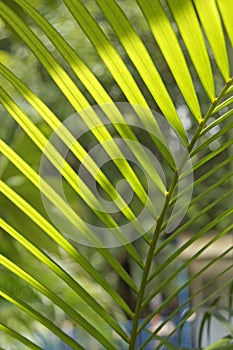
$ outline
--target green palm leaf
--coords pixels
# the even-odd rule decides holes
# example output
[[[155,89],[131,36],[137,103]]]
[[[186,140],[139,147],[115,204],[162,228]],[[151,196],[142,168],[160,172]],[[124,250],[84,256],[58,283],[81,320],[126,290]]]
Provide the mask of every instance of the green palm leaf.
[[[12,129],[1,142],[1,234],[3,245],[1,251],[1,268],[35,291],[42,304],[52,305],[62,317],[62,322],[69,321],[78,329],[78,340],[66,333],[49,312],[38,310],[34,302],[16,294],[12,283],[1,282],[1,303],[26,315],[73,349],[85,349],[91,344],[98,349],[145,349],[147,345],[157,349],[164,347],[176,349],[170,342],[172,334],[179,333],[181,339],[186,323],[232,283],[232,278],[219,282],[223,276],[232,276],[232,264],[216,269],[216,274],[199,288],[192,288],[209,270],[221,265],[221,261],[233,255],[233,245],[224,247],[218,255],[212,256],[196,270],[180,282],[180,276],[197,262],[225,237],[232,235],[233,202],[232,197],[233,98],[232,55],[233,36],[231,16],[233,9],[231,0],[133,1],[119,2],[114,0],[90,2],[65,0],[59,4],[73,27],[95,57],[95,66],[99,65],[113,86],[120,91],[120,101],[114,98],[105,80],[97,75],[89,62],[89,56],[85,59],[80,45],[73,45],[43,9],[44,0],[35,5],[25,0],[14,0],[13,4],[0,0],[2,24],[7,33],[17,32],[17,37],[11,36],[11,42],[36,56],[32,60],[44,72],[46,81],[53,85],[69,111],[76,112],[79,118],[76,125],[64,122],[54,106],[39,93],[34,92],[29,80],[20,78],[20,74],[11,64],[15,58],[0,51],[0,57],[4,58],[0,66],[1,80],[0,97],[3,108],[3,126],[8,122]],[[33,349],[43,348],[36,337],[20,333],[11,319],[1,314],[0,330],[7,341]],[[83,163],[105,201],[101,201],[79,172]],[[160,337],[160,332],[185,310],[189,308],[166,337]],[[172,303],[176,304],[167,316],[155,328],[151,328],[154,319],[171,307]],[[97,163],[102,154],[110,159],[114,170],[107,170]],[[126,189],[118,191],[117,182],[125,178],[133,195],[128,199]],[[61,175],[67,198],[59,192],[54,173]],[[80,232],[81,236],[70,235],[61,229],[60,221],[75,232]],[[92,144],[102,145],[103,153],[91,153]],[[176,302],[187,288],[191,291],[184,301]],[[51,165],[45,177],[42,170],[45,160]],[[44,203],[49,203],[56,216],[55,222]],[[115,210],[107,210],[103,203],[110,205],[110,201],[115,203]],[[152,163],[156,156],[165,174]],[[156,199],[149,195],[152,184],[156,189]],[[132,226],[132,234],[127,237],[126,228],[129,222]],[[140,219],[144,207],[150,220]],[[107,232],[105,242],[99,234],[100,228]],[[64,158],[60,145],[64,145],[69,151]],[[8,249],[13,243],[18,254],[12,254]],[[162,295],[164,300],[154,306],[153,302]],[[173,151],[177,146],[180,153],[178,161]],[[80,245],[80,236],[91,248]],[[161,119],[150,107],[163,114]],[[47,248],[43,236],[52,244]],[[73,129],[81,129],[77,138]],[[130,13],[131,5],[135,12],[135,18]],[[187,253],[198,246],[191,256]],[[139,343],[142,334],[148,335]],[[208,287],[211,293],[204,293]]]

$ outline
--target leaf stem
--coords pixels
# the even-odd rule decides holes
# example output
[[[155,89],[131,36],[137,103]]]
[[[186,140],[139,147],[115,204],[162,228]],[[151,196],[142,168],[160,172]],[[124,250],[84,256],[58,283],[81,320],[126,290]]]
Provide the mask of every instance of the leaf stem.
[[[221,101],[221,100],[225,95],[228,91],[227,91],[231,86],[233,83],[233,77],[229,79],[229,80],[224,87],[217,98],[214,100],[206,114],[199,125],[199,126],[190,143],[188,147],[188,151],[191,152],[202,131],[208,120],[214,112],[214,111],[217,106]]]
[[[129,350],[134,350],[137,334],[137,330],[142,308],[144,294],[151,265],[153,257],[154,257],[154,252],[161,229],[166,212],[173,192],[176,186],[178,179],[178,172],[176,172],[172,183],[169,191],[167,194],[164,206],[160,216],[158,220],[151,244],[148,253],[142,278],[141,284],[138,295],[135,310],[135,316],[133,320],[133,323],[131,335],[131,340],[129,346]]]

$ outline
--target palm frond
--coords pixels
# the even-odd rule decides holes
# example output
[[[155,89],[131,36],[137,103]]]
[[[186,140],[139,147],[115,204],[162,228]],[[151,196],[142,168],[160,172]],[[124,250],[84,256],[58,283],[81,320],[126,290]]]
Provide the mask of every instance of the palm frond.
[[[53,305],[86,336],[75,339],[54,323],[50,315],[38,310],[30,299],[26,302],[1,283],[1,297],[36,321],[73,349],[87,349],[88,338],[96,341],[96,348],[115,349],[146,349],[146,346],[176,348],[170,341],[173,334],[180,332],[181,337],[187,321],[232,283],[232,279],[224,281],[195,305],[195,297],[201,294],[223,276],[232,273],[232,265],[225,266],[197,290],[191,290],[197,280],[224,259],[232,256],[233,246],[223,248],[220,255],[213,257],[198,270],[181,281],[179,277],[225,236],[232,235],[232,159],[233,136],[232,131],[233,78],[231,73],[233,36],[232,21],[233,5],[231,0],[128,1],[100,0],[91,3],[77,0],[64,0],[61,4],[72,20],[75,30],[88,40],[106,74],[110,74],[121,94],[123,103],[116,102],[104,82],[94,73],[82,56],[43,12],[25,0],[13,0],[17,7],[11,6],[5,1],[0,1],[1,17],[33,54],[38,65],[43,66],[47,79],[55,84],[71,110],[76,113],[78,125],[63,121],[43,99],[20,76],[9,64],[0,64],[0,71],[3,83],[0,89],[1,102],[7,116],[21,129],[13,135],[16,141],[1,140],[1,171],[2,211],[1,228],[4,239],[11,239],[38,267],[38,275],[23,260],[1,253],[1,266],[20,278],[44,300]],[[35,339],[21,335],[4,316],[0,330],[31,349],[42,349]],[[115,210],[109,212],[78,172],[80,164],[84,164],[87,172],[107,198],[107,203],[114,202]],[[114,167],[114,176],[99,165],[96,157],[90,150],[93,144],[101,145],[103,152]],[[31,239],[37,232],[47,237],[61,254],[66,254],[66,261],[72,261],[74,272],[39,240]],[[156,328],[151,331],[151,323],[156,316],[166,310],[187,288],[191,289],[190,295],[175,306]],[[151,47],[126,10],[131,2],[146,28],[146,34],[152,43]],[[35,147],[38,153],[33,161],[28,160],[26,152],[21,149],[19,135],[23,135],[31,147]],[[117,191],[116,182],[125,178],[134,194],[129,204],[124,191]],[[178,321],[167,337],[160,337],[160,330],[176,317]],[[64,192],[69,193],[72,204],[59,192],[55,177],[59,175],[64,183]],[[56,281],[56,286],[48,286],[41,277],[40,269]],[[143,206],[154,225],[139,220]],[[191,256],[186,252],[207,237],[208,239]],[[46,210],[47,202],[55,213],[57,224]],[[164,299],[151,310],[154,300],[166,292]],[[125,228],[129,222],[133,226],[132,236],[127,236]],[[72,231],[69,235],[59,227],[59,220]],[[97,228],[107,229],[107,239],[102,239]],[[18,212],[31,226],[22,228]],[[151,185],[155,186],[158,199],[149,194]],[[153,155],[158,158],[166,176],[154,162]],[[179,103],[186,107],[185,118],[179,112]],[[47,163],[51,172],[45,175],[41,169]],[[17,185],[17,181],[28,186],[28,193]],[[180,151],[179,162],[174,155],[176,146]],[[31,115],[32,110],[40,118],[36,123]],[[87,288],[82,280],[82,274],[90,282]],[[93,248],[83,248],[78,238]],[[92,7],[96,7],[100,20],[96,19]],[[98,287],[103,297],[96,297],[95,291]],[[33,190],[36,194],[36,201],[29,197]],[[74,305],[78,299],[82,306],[80,310]],[[109,309],[104,302],[104,296],[110,301]],[[143,332],[148,335],[139,344]],[[20,17],[23,12],[30,24]],[[161,120],[153,109],[163,114]],[[90,225],[84,218],[89,216],[92,221]],[[68,153],[63,157],[62,146]],[[57,285],[63,293],[56,293]],[[140,169],[135,169],[132,158]],[[163,76],[164,68],[169,78]],[[83,142],[84,136],[91,141]],[[191,308],[184,314],[185,307]],[[83,131],[75,133],[75,128]]]

